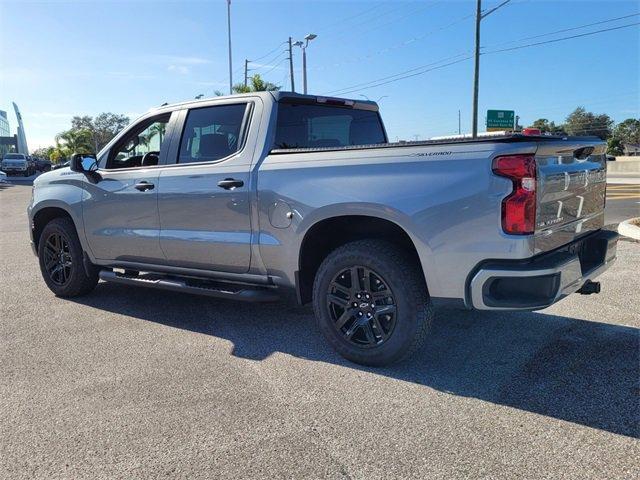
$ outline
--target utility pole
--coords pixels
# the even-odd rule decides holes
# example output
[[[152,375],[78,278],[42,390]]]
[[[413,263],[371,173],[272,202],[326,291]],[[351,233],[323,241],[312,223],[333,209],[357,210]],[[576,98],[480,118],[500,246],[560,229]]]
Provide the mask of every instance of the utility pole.
[[[477,138],[478,128],[477,122],[478,118],[478,100],[479,78],[480,56],[480,30],[481,20],[498,9],[510,2],[512,0],[506,0],[497,6],[483,14],[481,8],[481,0],[477,0],[476,13],[475,43],[474,64],[473,96],[472,113],[472,138]]]
[[[458,113],[458,134],[461,135],[461,112],[459,108]]]
[[[247,87],[248,81],[248,66],[249,60],[247,59],[245,59],[244,72],[244,86]]]
[[[478,112],[478,99],[479,77],[480,44],[480,36],[481,12],[481,0],[477,0],[476,16],[475,35],[474,73],[473,88],[472,120],[472,138],[477,138],[478,128],[477,122]]]
[[[230,4],[231,6],[231,0],[227,0],[228,32],[228,41],[229,73],[229,94],[233,94],[232,64],[232,56],[231,33],[231,10]]]
[[[293,66],[292,45],[292,37],[288,37],[288,43],[289,61],[290,77],[291,87],[291,91],[295,93],[294,75]]]

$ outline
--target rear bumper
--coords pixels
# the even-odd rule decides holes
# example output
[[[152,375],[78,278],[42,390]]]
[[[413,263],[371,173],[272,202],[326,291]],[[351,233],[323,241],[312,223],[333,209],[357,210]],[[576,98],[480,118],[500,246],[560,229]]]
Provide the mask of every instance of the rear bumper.
[[[535,310],[547,307],[568,295],[577,291],[589,280],[593,280],[608,268],[615,259],[618,234],[611,231],[600,230],[551,252],[545,253],[524,261],[487,261],[477,266],[468,281],[466,302],[468,307],[481,310]]]

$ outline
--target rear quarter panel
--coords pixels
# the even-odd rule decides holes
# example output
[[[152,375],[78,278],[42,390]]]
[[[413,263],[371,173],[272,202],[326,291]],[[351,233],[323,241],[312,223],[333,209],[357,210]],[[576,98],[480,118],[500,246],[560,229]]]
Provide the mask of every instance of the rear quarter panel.
[[[514,153],[534,153],[535,143],[504,144],[498,143],[478,143],[461,145],[442,145],[301,153],[280,153],[267,156],[259,167],[258,186],[260,253],[268,272],[287,284],[294,285],[294,272],[298,270],[300,248],[306,233],[317,222],[336,216],[361,215],[381,218],[394,222],[406,231],[416,246],[431,296],[449,298],[464,298],[466,277],[477,263],[488,258],[524,258],[532,255],[531,239],[503,235],[500,221],[500,201],[511,190],[511,182],[491,174],[491,160],[496,155]],[[287,211],[293,212],[290,225],[280,217]]]

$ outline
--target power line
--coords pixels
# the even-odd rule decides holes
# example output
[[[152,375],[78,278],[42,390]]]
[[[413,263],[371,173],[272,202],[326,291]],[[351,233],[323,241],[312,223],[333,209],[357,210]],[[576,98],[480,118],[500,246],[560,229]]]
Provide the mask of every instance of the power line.
[[[640,13],[636,13],[623,16],[600,21],[588,24],[578,26],[545,33],[532,36],[525,37],[515,40],[493,44],[484,45],[480,48],[482,48],[505,45],[523,41],[530,40],[556,34],[563,33],[602,24],[616,21],[640,15]]]
[[[370,25],[380,18],[393,15],[399,11],[397,5],[391,5],[391,8],[362,22],[349,26],[348,28],[329,35],[333,38],[340,38],[344,37],[348,34],[353,33],[353,31],[359,27],[366,25]],[[402,19],[410,15],[413,15],[432,6],[432,4],[423,5],[416,9],[411,10],[411,11],[382,24],[377,25],[359,32],[356,34],[361,35],[368,32],[382,27]]]
[[[373,83],[377,83],[383,81],[421,70],[458,57],[469,54],[469,51],[461,53],[454,56],[444,58],[440,60],[427,64],[422,65],[414,68],[391,75],[366,82],[361,83],[353,85],[340,89],[329,92],[327,94],[334,94],[353,89],[357,87],[364,87],[368,85]]]
[[[286,42],[282,42],[275,48],[266,54],[260,57],[251,59],[249,60],[253,63],[263,59],[269,56],[279,50]]]
[[[634,23],[628,24],[620,26],[603,29],[591,32],[564,37],[557,39],[550,40],[528,44],[520,46],[494,50],[487,52],[483,52],[482,55],[504,52],[516,50],[524,48],[559,42],[561,41],[593,35],[610,31],[617,30],[634,26],[640,25],[640,22],[636,22]]]
[[[288,57],[281,59],[277,64],[276,64],[271,67],[270,69],[260,75],[265,75],[265,76],[271,72],[283,63],[289,60]]]
[[[434,64],[428,64],[409,70],[375,80],[354,85],[330,92],[328,94],[338,94],[342,95],[391,83],[404,79],[424,74],[430,71],[459,63],[472,57],[467,55],[467,57],[433,68],[429,68],[423,71],[417,71]],[[485,52],[483,54],[490,54],[511,51],[526,48],[578,38],[630,27],[640,25],[640,21],[635,23],[584,33],[536,43]],[[469,52],[465,52],[434,63],[435,64],[467,54]]]
[[[385,5],[386,3],[382,2],[361,12],[344,18],[333,22],[329,25],[325,27],[321,27],[315,31],[321,32],[325,32],[344,22],[364,15],[368,13]]]
[[[431,71],[447,67],[467,60],[473,57],[470,56],[461,59],[431,68],[427,69],[423,71],[406,75],[393,80],[386,81],[365,87],[347,91],[340,93],[342,95],[376,87],[384,85],[408,78],[421,75]]]
[[[378,55],[382,55],[407,46],[418,41],[422,40],[427,37],[451,27],[473,17],[475,14],[472,13],[459,18],[447,24],[429,31],[420,35],[408,39],[396,44],[371,53],[366,55],[345,61],[332,64],[328,66],[323,66],[315,67],[314,70],[323,70],[347,64],[357,63],[357,62],[371,58]]]

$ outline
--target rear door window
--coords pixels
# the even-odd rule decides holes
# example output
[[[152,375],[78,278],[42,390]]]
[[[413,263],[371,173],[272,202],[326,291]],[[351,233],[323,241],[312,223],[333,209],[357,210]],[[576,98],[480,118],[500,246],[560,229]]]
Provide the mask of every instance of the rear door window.
[[[322,105],[279,103],[275,147],[280,149],[295,148],[324,148],[386,143],[386,136],[378,112],[374,111]]]
[[[241,138],[247,106],[246,102],[241,104],[222,105],[193,109],[188,112],[182,136],[178,158],[178,163],[210,162],[222,159],[236,153],[241,147],[242,140]]]

